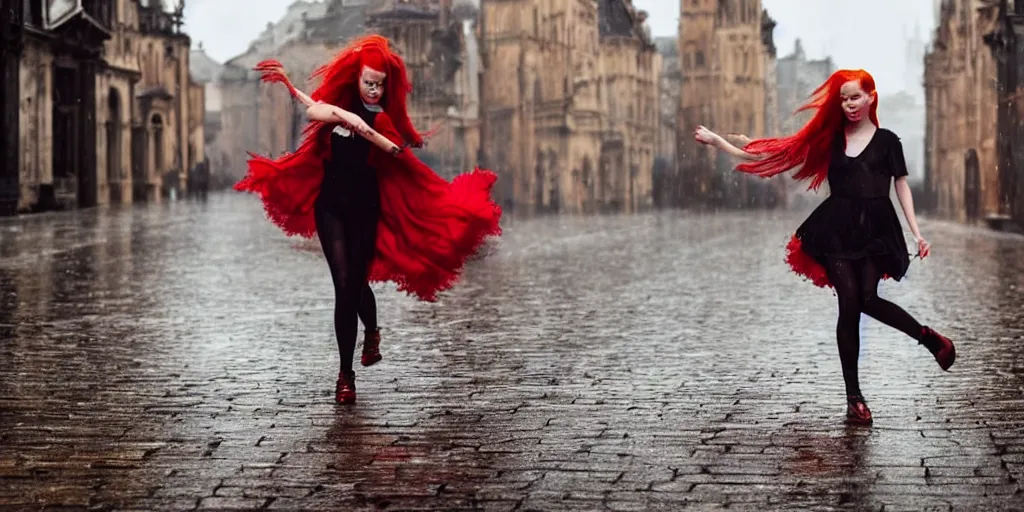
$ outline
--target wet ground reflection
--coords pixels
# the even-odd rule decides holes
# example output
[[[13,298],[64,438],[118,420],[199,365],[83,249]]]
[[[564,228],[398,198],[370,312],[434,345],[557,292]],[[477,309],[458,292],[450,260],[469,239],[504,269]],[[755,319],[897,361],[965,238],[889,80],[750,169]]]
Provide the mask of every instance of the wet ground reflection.
[[[883,294],[960,342],[961,358],[950,374],[942,374],[921,346],[874,322],[864,322],[863,384],[877,419],[872,429],[847,428],[834,337],[835,297],[790,275],[782,262],[784,242],[802,216],[786,213],[703,215],[675,212],[633,216],[509,218],[506,233],[489,258],[472,262],[461,285],[437,304],[422,304],[378,286],[385,362],[359,373],[360,404],[348,410],[331,403],[336,356],[331,331],[333,295],[325,266],[316,252],[299,251],[268,224],[251,198],[225,194],[201,203],[75,212],[0,221],[0,506],[128,506],[141,509],[261,507],[296,508],[678,509],[683,506],[881,508],[1004,508],[1017,501],[1024,458],[1024,342],[1024,239],[946,223],[923,223],[936,255],[913,265],[906,283],[884,285]]]

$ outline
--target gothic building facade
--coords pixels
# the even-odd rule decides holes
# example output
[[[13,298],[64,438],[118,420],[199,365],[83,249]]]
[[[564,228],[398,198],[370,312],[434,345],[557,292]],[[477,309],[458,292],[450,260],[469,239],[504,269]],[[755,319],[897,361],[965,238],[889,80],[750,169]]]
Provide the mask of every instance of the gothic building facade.
[[[948,0],[941,3],[938,25],[934,32],[931,48],[925,57],[926,132],[925,139],[926,170],[924,188],[927,196],[925,204],[940,216],[970,223],[999,212],[1001,191],[997,144],[998,94],[996,84],[998,72],[994,55],[985,42],[986,35],[996,31],[1000,22],[1000,10],[998,2],[978,0]]]
[[[682,0],[679,35],[679,55],[681,72],[679,121],[677,125],[681,127],[704,125],[720,133],[742,133],[752,138],[774,135],[778,129],[775,89],[775,49],[772,34],[775,23],[762,7],[760,0]],[[782,186],[765,184],[731,172],[734,162],[695,142],[691,130],[680,129],[677,155],[679,171],[683,178],[684,201],[691,204],[752,206],[763,203],[774,204],[782,192]]]
[[[685,206],[683,199],[683,183],[679,171],[677,155],[678,131],[677,124],[680,105],[680,85],[681,76],[677,37],[658,37],[655,42],[662,59],[659,94],[659,130],[655,153],[655,163],[652,186],[654,204],[659,207],[674,207]]]
[[[180,31],[181,12],[168,12],[160,2],[143,2],[139,0],[103,0],[55,4],[39,1],[19,2],[20,35],[17,73],[18,107],[16,120],[9,118],[18,133],[17,159],[5,163],[6,187],[15,176],[18,200],[14,211],[34,211],[156,200],[183,187],[188,169],[203,158],[202,89],[190,80],[188,69],[190,39]]]
[[[653,205],[652,178],[659,121],[661,59],[645,26],[646,12],[636,10],[629,0],[482,0],[481,26],[485,70],[481,86],[483,163],[501,175],[500,195],[504,204],[535,211],[578,212],[607,210],[632,211]]]

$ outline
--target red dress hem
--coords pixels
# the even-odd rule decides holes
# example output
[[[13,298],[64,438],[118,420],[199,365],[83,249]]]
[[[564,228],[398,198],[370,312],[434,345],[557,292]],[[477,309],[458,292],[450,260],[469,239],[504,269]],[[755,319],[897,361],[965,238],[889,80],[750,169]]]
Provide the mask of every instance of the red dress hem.
[[[790,267],[792,271],[808,280],[817,287],[826,288],[834,288],[828,277],[827,272],[823,265],[804,251],[800,239],[795,233],[790,239],[786,247],[786,256],[785,261]],[[882,279],[891,279],[890,275],[883,275]]]

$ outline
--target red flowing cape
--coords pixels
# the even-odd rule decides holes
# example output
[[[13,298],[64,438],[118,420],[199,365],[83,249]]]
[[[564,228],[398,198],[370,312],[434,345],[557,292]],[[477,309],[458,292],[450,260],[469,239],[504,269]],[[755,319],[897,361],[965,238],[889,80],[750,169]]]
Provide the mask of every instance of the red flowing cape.
[[[402,290],[426,301],[435,302],[438,293],[452,287],[457,280],[465,261],[479,249],[487,237],[501,235],[499,221],[503,210],[491,199],[491,190],[497,178],[493,172],[481,169],[459,175],[450,183],[438,175],[407,149],[395,156],[372,145],[369,163],[377,172],[380,191],[381,212],[378,225],[375,254],[369,273],[370,282],[392,281]],[[330,152],[329,131],[316,124],[307,131],[307,136],[297,151],[274,160],[250,153],[247,175],[233,188],[260,195],[269,219],[287,234],[311,238],[315,236],[314,204],[323,178],[323,162]],[[387,115],[381,112],[376,115],[373,128],[400,147],[404,142]]]

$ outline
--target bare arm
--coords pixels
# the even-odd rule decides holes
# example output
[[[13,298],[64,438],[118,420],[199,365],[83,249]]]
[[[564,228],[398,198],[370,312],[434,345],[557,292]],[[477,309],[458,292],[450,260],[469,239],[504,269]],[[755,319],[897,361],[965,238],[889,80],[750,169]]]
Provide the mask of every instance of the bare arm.
[[[737,147],[718,134],[709,130],[703,126],[699,126],[695,132],[695,139],[703,144],[710,145],[729,154],[734,157],[744,160],[752,161],[762,159],[763,155],[758,155],[747,152]],[[746,139],[742,135],[739,140]]]
[[[911,189],[907,181],[906,175],[895,179],[894,187],[909,227],[918,245],[918,250],[919,254],[922,258],[927,256],[930,251],[930,246],[921,235],[916,219]]]
[[[335,124],[343,124],[348,128],[352,127],[348,125],[354,124],[354,114],[338,107],[325,103],[317,102],[308,105],[306,112],[308,118],[313,121]]]
[[[325,123],[340,124],[357,133],[382,149],[393,154],[398,153],[401,149],[367,125],[359,116],[335,106],[313,100],[310,96],[295,87],[285,72],[282,64],[274,59],[259,62],[254,69],[261,73],[261,80],[268,82],[276,82],[284,84],[295,98],[307,106],[307,117],[312,120]]]
[[[296,88],[294,91],[296,98],[302,103],[308,107],[314,106],[317,102],[315,101],[309,96],[300,90]]]
[[[742,149],[737,147],[719,135],[713,146],[718,149],[724,151],[730,155],[737,158],[749,161],[753,161],[762,159],[762,156],[749,153]]]
[[[357,115],[333,105],[321,102],[315,102],[307,108],[307,116],[312,120],[327,123],[339,124],[355,132],[383,150],[396,155],[402,149],[393,143],[371,127]]]

